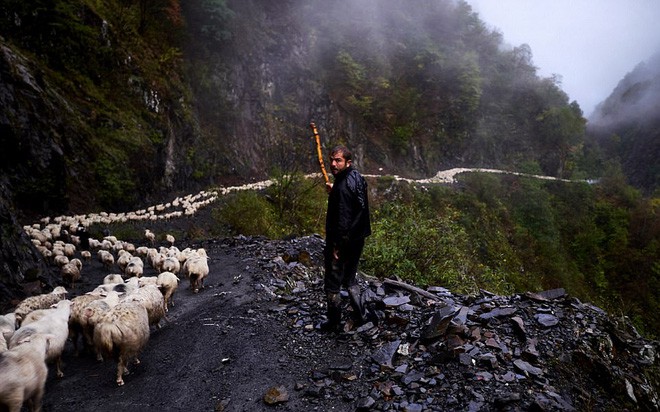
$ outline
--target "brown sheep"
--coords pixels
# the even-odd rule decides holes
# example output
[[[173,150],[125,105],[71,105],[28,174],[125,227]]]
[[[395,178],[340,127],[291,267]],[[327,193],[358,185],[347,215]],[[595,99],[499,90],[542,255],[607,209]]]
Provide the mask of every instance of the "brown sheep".
[[[139,364],[137,357],[148,342],[150,331],[147,310],[137,301],[122,301],[102,317],[94,330],[93,340],[97,351],[108,357],[115,355],[118,362],[116,381],[119,386],[124,385],[123,374],[128,373],[127,364],[133,359]]]
[[[69,282],[71,289],[75,289],[75,282],[81,279],[82,260],[75,258],[66,264],[61,267],[61,272],[62,278],[64,282]]]
[[[68,293],[64,287],[58,286],[51,293],[28,297],[18,304],[14,312],[16,321],[16,326],[20,327],[22,321],[27,314],[38,309],[46,309],[64,299],[66,294]]]
[[[105,250],[98,250],[97,255],[99,260],[104,266],[105,267],[109,269],[114,263],[115,261],[114,257],[109,251]]]

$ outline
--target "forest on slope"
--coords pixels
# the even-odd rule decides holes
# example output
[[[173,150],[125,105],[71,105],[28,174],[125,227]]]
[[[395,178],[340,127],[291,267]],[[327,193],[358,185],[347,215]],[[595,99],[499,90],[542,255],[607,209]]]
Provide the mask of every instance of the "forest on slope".
[[[20,237],[20,224],[59,214],[132,210],[184,192],[291,172],[316,171],[309,122],[318,124],[324,147],[343,142],[354,149],[356,166],[363,172],[428,178],[438,170],[461,166],[494,168],[574,179],[601,178],[601,184],[588,188],[540,187],[513,179],[495,182],[487,178],[461,183],[448,192],[432,191],[434,203],[422,198],[417,216],[429,220],[420,239],[436,239],[448,227],[461,243],[454,249],[443,249],[464,272],[451,265],[443,268],[475,287],[501,287],[500,292],[570,284],[570,292],[639,319],[657,312],[659,243],[658,201],[648,197],[658,183],[644,171],[658,167],[646,145],[628,142],[658,142],[635,121],[606,123],[621,105],[603,103],[597,139],[586,133],[587,122],[577,102],[570,102],[558,79],[538,76],[529,45],[506,46],[501,33],[491,30],[465,2],[448,0],[292,0],[276,2],[265,0],[140,0],[135,2],[86,0],[7,0],[0,4],[0,174],[3,256],[2,279],[35,279],[43,269],[31,267],[35,252]],[[283,219],[283,211],[299,205],[304,195],[292,192],[291,182],[280,180],[279,193],[249,198],[269,213],[261,216],[289,224],[284,229],[268,221],[262,233],[275,237],[319,231],[308,220]],[[382,231],[399,230],[410,234],[410,227],[396,227],[396,202],[413,207],[404,197],[390,199],[376,221]],[[380,241],[384,249],[371,252],[373,260],[414,248]],[[621,96],[636,96],[623,91],[653,84],[622,81]],[[433,267],[416,268],[415,256],[405,255],[414,277]],[[246,218],[242,208],[231,206],[225,212]],[[455,203],[451,209],[441,208],[443,195]],[[233,222],[233,231],[246,230],[246,222]],[[654,325],[652,317],[639,321],[638,325]],[[650,111],[643,119],[658,119]],[[645,191],[628,186],[628,180]]]
[[[653,194],[660,186],[660,115],[660,51],[653,56],[640,63],[620,81],[609,97],[599,105],[589,121],[587,141],[602,152],[603,158],[621,165],[622,171],[632,185],[641,189],[648,194]]]
[[[127,1],[9,0],[0,5],[2,47],[2,115],[3,175],[8,176],[20,210],[43,214],[99,208],[126,209],[167,192],[199,188],[209,184],[270,174],[273,169],[287,167],[295,160],[304,170],[313,170],[308,124],[313,120],[318,124],[325,146],[343,141],[356,151],[356,163],[365,171],[379,170],[413,177],[430,176],[440,169],[458,166],[499,168],[542,173],[560,177],[587,177],[590,172],[581,163],[585,120],[577,103],[569,101],[556,79],[538,77],[528,45],[510,48],[464,2],[417,0],[415,6],[397,1],[264,1],[201,0],[186,2],[155,0]]]

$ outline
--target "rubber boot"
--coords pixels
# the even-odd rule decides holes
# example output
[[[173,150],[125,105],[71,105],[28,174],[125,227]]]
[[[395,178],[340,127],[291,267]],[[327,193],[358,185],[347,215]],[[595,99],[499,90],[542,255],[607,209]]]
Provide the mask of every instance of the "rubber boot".
[[[360,326],[367,322],[367,311],[365,303],[362,298],[362,294],[359,285],[351,285],[348,289],[350,299],[350,303],[353,310],[353,314],[352,315],[355,325]]]
[[[341,298],[339,293],[327,293],[327,321],[321,323],[320,330],[324,332],[339,332],[341,319]]]

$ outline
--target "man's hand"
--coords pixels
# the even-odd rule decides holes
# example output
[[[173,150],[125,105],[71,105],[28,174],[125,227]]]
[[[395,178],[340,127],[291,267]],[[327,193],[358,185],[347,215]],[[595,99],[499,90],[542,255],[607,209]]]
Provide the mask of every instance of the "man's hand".
[[[339,249],[337,247],[333,247],[333,257],[335,260],[339,260]]]
[[[332,191],[333,183],[328,182],[324,185],[326,186],[326,191],[328,194]]]

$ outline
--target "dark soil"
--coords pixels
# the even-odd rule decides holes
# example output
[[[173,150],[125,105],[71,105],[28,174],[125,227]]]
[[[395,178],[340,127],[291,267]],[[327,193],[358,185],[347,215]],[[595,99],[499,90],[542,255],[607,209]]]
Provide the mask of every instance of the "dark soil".
[[[318,342],[307,342],[302,346],[298,345],[280,310],[279,299],[265,287],[272,275],[258,265],[254,255],[246,247],[232,246],[220,241],[209,241],[194,247],[205,247],[209,256],[210,275],[201,291],[197,295],[188,289],[188,281],[183,279],[175,296],[175,304],[159,330],[153,330],[148,344],[140,357],[141,364],[133,365],[125,379],[125,385],[120,387],[115,383],[116,361],[97,362],[90,353],[75,357],[70,347],[64,354],[63,378],[57,379],[51,369],[42,409],[47,412],[60,411],[238,411],[277,410],[290,411],[347,411],[355,409],[352,397],[337,398],[311,387],[313,374],[326,370],[333,365],[351,363],[352,356],[348,345],[336,336],[313,332],[305,336]],[[109,271],[93,260],[85,265],[83,272],[84,282],[75,289],[74,295],[93,289]],[[288,401],[269,406],[264,401],[264,396],[270,388],[282,386],[288,394]],[[145,276],[156,274],[145,267]]]

